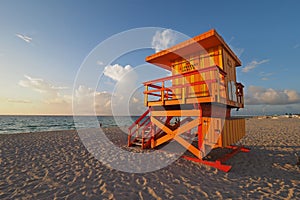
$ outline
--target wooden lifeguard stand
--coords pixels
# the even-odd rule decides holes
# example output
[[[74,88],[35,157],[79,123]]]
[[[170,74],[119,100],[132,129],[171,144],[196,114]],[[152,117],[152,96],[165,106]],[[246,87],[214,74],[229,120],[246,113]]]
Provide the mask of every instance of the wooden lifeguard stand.
[[[245,135],[245,119],[231,117],[231,109],[244,108],[243,85],[236,81],[236,67],[241,66],[241,62],[238,58],[217,32],[213,29],[165,50],[159,52],[147,57],[146,61],[156,65],[172,72],[172,76],[150,81],[144,83],[145,89],[144,94],[145,100],[145,104],[148,108],[144,114],[129,127],[128,146],[138,145],[142,148],[155,148],[172,140],[176,141],[193,154],[194,157],[184,157],[191,160],[215,167],[226,172],[230,170],[231,166],[222,164],[229,158],[239,151],[246,152],[250,150],[240,146],[232,146],[236,143]],[[205,159],[208,152],[216,148],[230,148],[233,150],[221,158],[213,161],[209,161]]]

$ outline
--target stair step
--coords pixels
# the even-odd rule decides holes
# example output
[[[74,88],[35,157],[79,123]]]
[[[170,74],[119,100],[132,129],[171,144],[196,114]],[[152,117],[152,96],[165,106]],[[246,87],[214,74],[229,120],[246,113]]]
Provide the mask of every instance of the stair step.
[[[134,145],[141,146],[142,146],[142,142],[135,142]]]
[[[205,145],[213,146],[217,144],[217,143],[208,142],[204,142]]]
[[[135,140],[135,144],[143,143],[142,142],[142,138],[136,138]]]
[[[134,142],[132,143],[137,146],[142,146],[142,138],[136,138]],[[145,137],[144,142],[145,145],[149,140],[148,141]]]

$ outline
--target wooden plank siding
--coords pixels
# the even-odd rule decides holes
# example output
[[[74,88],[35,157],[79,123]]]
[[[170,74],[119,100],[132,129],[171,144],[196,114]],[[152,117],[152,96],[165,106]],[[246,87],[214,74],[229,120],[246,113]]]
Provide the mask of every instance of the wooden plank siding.
[[[202,120],[202,124],[203,138],[204,144],[212,145],[214,148],[219,147],[226,147],[235,143],[245,136],[245,119],[239,118],[226,118],[228,119],[215,118],[203,117]]]
[[[237,118],[233,118],[229,119],[226,119],[224,125],[222,133],[222,146],[225,147],[233,144],[237,142],[242,138],[244,137],[246,133],[245,126],[245,119],[240,118],[236,119]]]

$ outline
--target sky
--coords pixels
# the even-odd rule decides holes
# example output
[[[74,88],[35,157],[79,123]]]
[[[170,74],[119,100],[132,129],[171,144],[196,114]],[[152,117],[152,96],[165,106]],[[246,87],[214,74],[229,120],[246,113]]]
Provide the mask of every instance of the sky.
[[[148,1],[131,0],[123,1],[70,1],[66,0],[58,1],[29,1],[0,0],[0,115],[72,115],[75,109],[78,114],[87,114],[95,108],[98,115],[111,115],[112,107],[121,114],[128,111],[132,114],[139,114],[143,111],[142,82],[169,75],[166,71],[145,63],[145,57],[186,38],[195,36],[214,28],[220,34],[242,61],[242,66],[237,69],[237,79],[245,85],[245,108],[233,114],[252,115],[294,113],[300,113],[300,68],[299,64],[300,46],[300,2],[295,0],[279,1],[181,1],[175,0],[158,1],[154,0]],[[117,52],[125,45],[132,46],[137,49],[116,56]],[[115,46],[107,46],[114,38],[125,37]],[[134,45],[144,42],[139,38],[146,38],[147,43],[140,49]],[[136,34],[130,41],[125,38],[128,32]],[[144,30],[143,36],[132,30]],[[105,61],[105,57],[113,58],[113,60]],[[123,105],[124,97],[128,105]],[[159,27],[154,30],[146,27]],[[105,46],[110,54],[103,50]],[[126,97],[130,90],[130,98]]]

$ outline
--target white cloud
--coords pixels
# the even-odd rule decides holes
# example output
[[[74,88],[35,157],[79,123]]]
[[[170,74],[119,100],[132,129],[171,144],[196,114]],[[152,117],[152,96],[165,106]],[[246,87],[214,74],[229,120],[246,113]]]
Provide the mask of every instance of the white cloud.
[[[114,65],[109,65],[105,67],[104,71],[104,75],[116,81],[120,81],[124,75],[132,70],[132,67],[130,65],[126,65],[125,67],[120,66],[122,65],[116,64]]]
[[[111,113],[111,107],[110,103],[112,95],[110,93],[106,92],[98,92],[92,89],[82,85],[80,85],[75,91],[73,98],[73,107],[76,115],[77,114],[91,114],[96,112],[97,113],[103,115],[110,115]]]
[[[297,91],[285,89],[286,90],[277,90],[270,88],[266,88],[255,86],[249,86],[246,94],[245,97],[246,104],[251,105],[262,105],[260,104],[269,105],[284,105],[289,104],[300,103],[300,95]]]
[[[274,74],[272,73],[260,72],[259,75],[263,77],[265,76],[266,77],[272,76]]]
[[[300,47],[300,44],[295,44],[293,48],[296,49]]]
[[[43,98],[44,98],[43,102],[47,104],[70,104],[71,102],[71,96],[69,95],[64,95],[61,91],[67,89],[67,87],[55,86],[40,78],[33,78],[27,75],[24,75],[25,79],[26,80],[20,80],[19,83],[20,86],[31,89],[40,93],[44,95]]]
[[[103,91],[105,92],[98,92],[92,89],[82,85],[81,85],[75,90],[75,94],[76,102],[83,105],[85,104],[89,104],[93,106],[99,104],[106,105],[107,107],[107,102],[111,100],[110,99],[112,95],[110,93]],[[87,102],[90,101],[90,103]]]
[[[138,103],[140,100],[137,98],[133,97],[132,101],[135,103]]]
[[[99,60],[95,63],[98,65],[104,65],[104,62]]]
[[[155,52],[159,52],[160,51],[168,48],[174,45],[177,38],[176,33],[173,31],[169,29],[167,29],[163,31],[157,31],[154,36],[152,40],[152,48],[155,49]]]
[[[115,90],[113,94],[108,92],[99,92],[94,89],[81,85],[77,88],[75,88],[73,97],[69,92],[68,94],[69,90],[63,90],[67,87],[55,86],[40,78],[34,78],[25,75],[25,80],[19,81],[19,85],[23,87],[28,88],[37,92],[41,94],[41,100],[40,98],[35,102],[41,103],[45,106],[44,108],[53,112],[62,112],[66,114],[72,114],[72,105],[74,109],[74,114],[85,114],[90,115],[95,113],[98,115],[110,115],[115,114],[120,115],[124,115],[128,114],[128,109],[130,114],[139,114],[145,110],[143,104],[142,97],[135,95],[128,95],[129,88],[131,87],[128,81],[132,80],[132,76],[129,77],[128,80],[117,82],[121,88]],[[14,103],[30,103],[30,101],[24,100],[18,100],[10,99],[6,100]]]
[[[43,102],[47,104],[62,105],[71,105],[72,100],[72,96],[70,95],[64,95],[60,93],[58,93],[58,95],[54,97],[48,98],[46,98]]]
[[[81,85],[75,91],[73,106],[75,109],[75,114],[88,114],[95,113],[98,115],[126,115],[129,108],[129,114],[140,114],[146,108],[141,109],[141,105],[144,103],[138,98],[134,96],[130,98],[131,100],[127,102],[123,95],[118,93],[112,94],[108,92],[98,92],[90,88]]]
[[[55,86],[42,79],[38,78],[33,78],[27,75],[25,75],[23,76],[27,79],[23,80],[21,80],[19,81],[19,85],[23,87],[30,88],[41,93],[46,93],[54,95],[58,95],[57,94],[59,90],[67,89],[67,87],[61,87]]]
[[[28,43],[31,43],[32,42],[32,38],[28,36],[21,34],[15,34],[17,37],[23,40]]]
[[[251,70],[252,70],[257,67],[257,66],[262,64],[265,63],[269,62],[269,59],[263,59],[265,60],[258,61],[254,60],[247,64],[242,70],[242,72],[246,73],[250,71]]]
[[[8,102],[13,103],[23,103],[21,104],[25,103],[23,104],[32,103],[32,101],[27,100],[13,99],[7,99]]]
[[[260,76],[262,77],[261,80],[266,81],[270,79],[270,78],[273,74],[274,73],[270,73],[260,72],[259,75]]]

